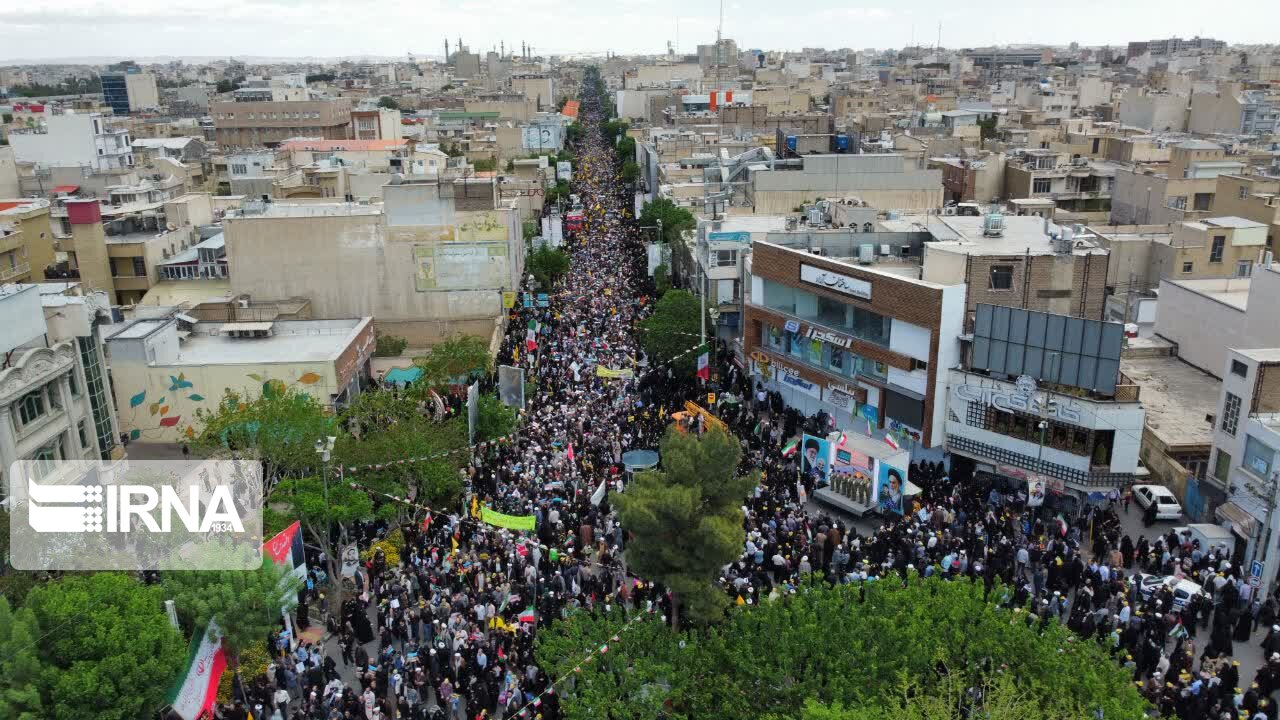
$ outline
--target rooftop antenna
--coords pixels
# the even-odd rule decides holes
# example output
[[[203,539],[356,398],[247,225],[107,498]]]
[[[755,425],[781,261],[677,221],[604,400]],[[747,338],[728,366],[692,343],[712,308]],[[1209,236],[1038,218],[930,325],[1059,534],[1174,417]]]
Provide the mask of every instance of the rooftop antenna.
[[[500,44],[500,58],[505,57],[505,41],[501,41]]]
[[[445,51],[444,62],[448,64],[449,58],[449,42],[446,37],[444,40],[444,47]]]

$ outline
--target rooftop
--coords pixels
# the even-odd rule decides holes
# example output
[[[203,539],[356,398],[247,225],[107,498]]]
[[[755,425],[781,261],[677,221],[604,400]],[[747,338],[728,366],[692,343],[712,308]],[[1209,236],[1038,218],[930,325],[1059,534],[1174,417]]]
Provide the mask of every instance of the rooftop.
[[[1215,227],[1239,229],[1265,227],[1265,224],[1236,216],[1223,216],[1221,217],[1205,218],[1201,220],[1204,224]]]
[[[1174,356],[1121,358],[1121,372],[1134,383],[1141,386],[1142,404],[1146,412],[1146,424],[1160,439],[1172,448],[1183,446],[1207,446],[1213,443],[1213,426],[1205,421],[1206,415],[1215,413],[1219,398],[1220,381]]]
[[[225,323],[200,323],[194,326],[193,333],[180,347],[177,360],[171,365],[243,364],[326,361],[336,359],[353,341],[368,319],[276,321],[272,325],[272,335],[264,338],[238,338],[209,334],[219,330]]]
[[[1214,279],[1186,280],[1168,280],[1164,281],[1235,308],[1243,312],[1247,310],[1251,282],[1251,278],[1216,278]]]
[[[248,203],[242,209],[231,212],[226,217],[235,219],[256,218],[297,218],[375,216],[382,213],[382,206],[351,203],[284,204],[273,202],[252,204]]]
[[[403,148],[407,145],[407,141],[402,139],[381,139],[377,140],[291,140],[285,142],[279,147],[283,150],[290,151],[347,152],[393,150]]]
[[[1233,348],[1234,352],[1260,363],[1280,363],[1280,348],[1242,349],[1238,349]]]
[[[1045,233],[1044,219],[1033,216],[1019,216],[1003,215],[1004,231],[1000,237],[987,237],[983,235],[984,218],[969,216],[930,216],[925,219],[926,230],[934,236],[935,241],[927,244],[927,250],[972,255],[1009,255],[1013,254],[1056,255],[1051,238]],[[1096,246],[1088,236],[1078,236],[1073,241],[1072,254],[1078,256],[1107,254],[1107,250]],[[1049,223],[1049,232],[1061,235],[1062,227]]]

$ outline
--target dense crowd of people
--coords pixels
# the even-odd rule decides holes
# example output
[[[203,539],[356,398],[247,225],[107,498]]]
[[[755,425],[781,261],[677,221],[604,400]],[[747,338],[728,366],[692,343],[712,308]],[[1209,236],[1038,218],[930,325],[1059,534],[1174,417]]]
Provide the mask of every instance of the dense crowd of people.
[[[355,574],[355,589],[339,608],[309,611],[308,621],[327,623],[336,644],[275,645],[276,659],[266,674],[247,683],[233,704],[218,711],[225,718],[333,720],[559,718],[559,693],[533,656],[534,632],[571,611],[613,604],[667,614],[670,600],[662,590],[627,574],[623,556],[626,538],[608,499],[626,483],[622,456],[627,450],[656,447],[675,409],[708,388],[642,353],[635,323],[651,311],[656,297],[616,162],[598,127],[599,104],[586,97],[574,184],[586,214],[584,230],[566,244],[572,263],[545,306],[512,308],[499,362],[523,367],[534,387],[515,436],[476,446],[467,484],[477,503],[506,514],[536,518],[532,535],[483,523],[464,509],[403,530],[405,545],[397,564],[378,554]],[[1127,502],[1111,501],[1064,514],[1026,504],[1025,489],[939,462],[917,462],[908,475],[922,491],[909,499],[902,514],[887,513],[865,530],[808,502],[820,481],[803,473],[782,446],[802,432],[818,433],[826,422],[799,414],[731,363],[728,347],[718,349],[715,387],[723,400],[717,412],[743,444],[742,469],[762,471],[761,483],[744,502],[746,541],[741,558],[724,568],[721,583],[734,602],[752,605],[779,596],[819,571],[830,582],[865,582],[892,575],[937,575],[984,584],[992,601],[1008,607],[1032,627],[1058,621],[1108,648],[1162,715],[1187,719],[1277,720],[1271,694],[1280,687],[1280,624],[1261,640],[1269,658],[1253,678],[1243,678],[1232,653],[1277,620],[1277,600],[1249,586],[1227,547],[1200,547],[1173,533],[1132,538],[1120,526]],[[1203,586],[1206,596],[1176,597],[1168,584],[1143,584],[1141,575],[1185,577]],[[387,527],[372,522],[356,528],[363,548],[388,532]]]

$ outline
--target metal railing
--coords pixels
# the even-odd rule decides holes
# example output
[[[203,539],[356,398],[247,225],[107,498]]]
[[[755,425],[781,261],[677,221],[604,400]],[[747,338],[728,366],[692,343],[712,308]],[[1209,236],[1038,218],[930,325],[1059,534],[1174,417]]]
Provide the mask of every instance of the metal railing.
[[[5,267],[0,266],[0,282],[6,281],[15,277],[28,273],[30,270],[30,262],[25,262]]]

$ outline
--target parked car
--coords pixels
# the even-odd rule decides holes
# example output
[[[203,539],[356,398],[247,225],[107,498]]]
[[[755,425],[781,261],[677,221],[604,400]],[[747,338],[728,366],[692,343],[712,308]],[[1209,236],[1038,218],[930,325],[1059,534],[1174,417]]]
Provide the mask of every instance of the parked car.
[[[1175,496],[1166,488],[1158,485],[1141,484],[1132,486],[1133,498],[1144,511],[1153,504],[1156,506],[1156,520],[1180,520],[1183,511]]]
[[[1178,578],[1174,576],[1162,576],[1143,574],[1140,577],[1140,593],[1144,600],[1149,599],[1153,592],[1162,586],[1168,586],[1173,592],[1173,604],[1175,609],[1182,609],[1193,596],[1198,595],[1208,596],[1200,584],[1185,578]]]

